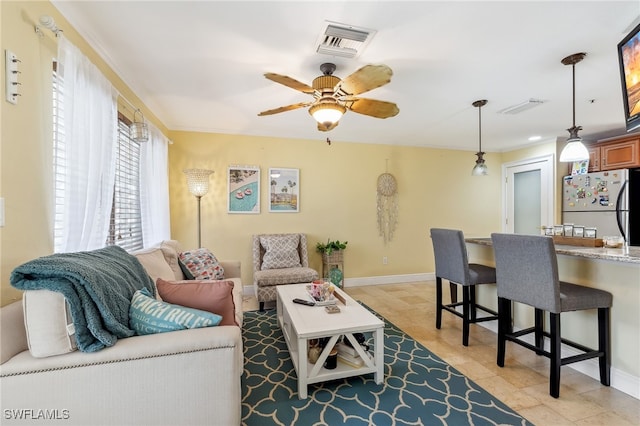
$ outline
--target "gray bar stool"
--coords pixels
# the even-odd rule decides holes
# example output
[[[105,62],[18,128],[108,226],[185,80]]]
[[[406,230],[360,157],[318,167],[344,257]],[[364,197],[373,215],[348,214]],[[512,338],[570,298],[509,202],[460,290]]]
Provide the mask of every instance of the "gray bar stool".
[[[498,319],[497,312],[476,303],[475,286],[483,284],[491,284],[496,282],[496,271],[493,267],[477,264],[469,264],[463,233],[459,230],[432,228],[430,232],[434,250],[436,283],[436,328],[441,329],[442,310],[445,310],[463,319],[463,331],[462,342],[464,346],[468,346],[469,338],[469,324],[474,323]],[[443,278],[449,281],[452,295],[450,304],[442,304],[442,282]],[[456,295],[457,289],[456,285],[462,286],[463,301],[458,303]],[[488,316],[477,317],[477,309],[491,315]],[[462,313],[455,309],[462,305]]]
[[[496,267],[499,318],[498,325],[498,342],[497,363],[500,367],[504,367],[506,343],[507,339],[550,359],[550,395],[555,398],[559,398],[560,378],[560,366],[592,358],[599,358],[600,382],[606,386],[610,386],[610,308],[612,304],[612,296],[609,292],[584,286],[559,281],[557,259],[552,237],[495,233],[491,235],[495,255]],[[561,338],[560,312],[584,310],[598,309],[598,350]],[[534,326],[518,331],[513,331],[512,323],[511,302],[517,302],[532,306],[535,310]],[[561,358],[561,343],[579,350],[580,354]],[[548,332],[544,330],[544,312],[549,312],[550,323]],[[520,337],[534,333],[534,345],[526,341]],[[544,350],[544,337],[550,338],[550,351]]]

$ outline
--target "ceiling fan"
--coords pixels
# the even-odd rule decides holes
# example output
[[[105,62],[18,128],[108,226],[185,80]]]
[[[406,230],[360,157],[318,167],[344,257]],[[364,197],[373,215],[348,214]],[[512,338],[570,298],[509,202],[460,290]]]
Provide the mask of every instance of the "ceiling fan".
[[[395,103],[365,98],[355,97],[358,95],[389,83],[393,72],[387,65],[367,65],[359,69],[344,79],[334,76],[336,65],[332,63],[324,63],[319,67],[323,74],[314,79],[311,86],[296,80],[290,77],[273,73],[265,73],[264,76],[268,79],[313,96],[313,101],[299,103],[260,112],[259,116],[270,115],[302,108],[309,107],[309,112],[318,122],[318,131],[329,131],[335,128],[343,114],[348,110],[361,114],[377,118],[385,118],[392,117],[398,114],[399,110]]]

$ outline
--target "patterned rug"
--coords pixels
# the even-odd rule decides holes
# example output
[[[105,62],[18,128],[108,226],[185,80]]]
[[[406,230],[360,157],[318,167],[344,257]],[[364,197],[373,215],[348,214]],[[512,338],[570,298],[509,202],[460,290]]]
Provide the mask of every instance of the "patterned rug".
[[[275,310],[251,311],[244,314],[243,337],[245,362],[242,380],[242,425],[374,425],[378,426],[395,425],[532,425],[493,396],[470,380],[378,314],[385,323],[385,375],[383,384],[377,386],[371,374],[309,385],[308,389],[309,397],[305,400],[298,400],[296,374],[281,331],[278,325]]]

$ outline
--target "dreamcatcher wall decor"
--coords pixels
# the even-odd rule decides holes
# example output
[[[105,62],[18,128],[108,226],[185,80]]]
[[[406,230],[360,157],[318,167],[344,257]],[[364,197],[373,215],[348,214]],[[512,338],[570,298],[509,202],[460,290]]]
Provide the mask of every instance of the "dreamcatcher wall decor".
[[[377,218],[379,235],[382,236],[385,244],[392,240],[397,223],[398,207],[397,183],[395,178],[392,174],[385,172],[378,177],[377,182]]]

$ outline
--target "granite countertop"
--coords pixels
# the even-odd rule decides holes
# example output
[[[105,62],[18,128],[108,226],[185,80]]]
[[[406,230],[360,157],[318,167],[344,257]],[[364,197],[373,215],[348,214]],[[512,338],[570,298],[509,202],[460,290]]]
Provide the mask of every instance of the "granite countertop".
[[[563,245],[555,245],[557,254],[603,260],[640,264],[640,247],[636,246],[630,247],[626,250],[622,248],[586,247]],[[470,243],[488,246],[492,246],[491,238],[465,238],[466,243]]]

